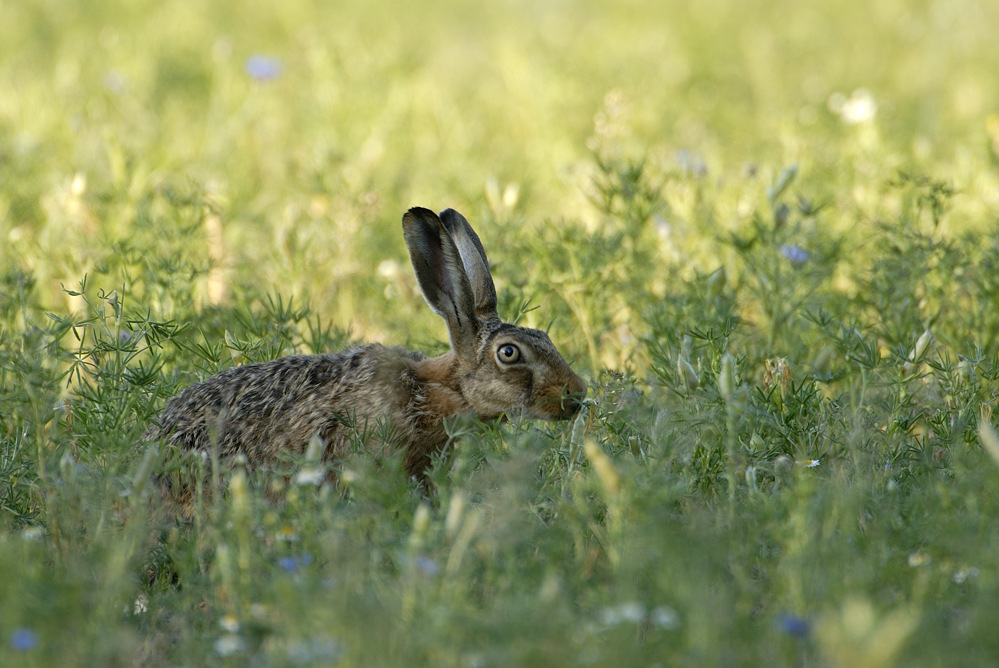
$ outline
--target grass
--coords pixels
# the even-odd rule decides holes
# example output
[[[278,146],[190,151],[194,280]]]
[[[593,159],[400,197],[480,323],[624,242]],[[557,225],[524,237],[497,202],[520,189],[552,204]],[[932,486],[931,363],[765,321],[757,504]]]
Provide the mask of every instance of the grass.
[[[991,3],[734,2],[494,3],[482,8],[441,0],[410,9],[387,3],[208,3],[37,0],[0,6],[0,388],[0,665],[171,665],[506,666],[601,665],[978,666],[999,656],[999,450],[993,413],[999,388],[999,90],[994,79],[996,10]],[[358,451],[342,463],[343,491],[226,470],[207,480],[229,492],[205,497],[189,525],[163,513],[150,473],[203,464],[162,456],[139,436],[170,395],[232,364],[374,341],[444,351],[444,329],[417,292],[400,235],[400,214],[411,205],[458,208],[477,226],[494,267],[502,315],[549,332],[590,385],[591,407],[573,424],[452,425],[459,444],[431,470],[439,495],[428,500],[404,478],[399,462]],[[289,474],[312,465],[289,458]]]

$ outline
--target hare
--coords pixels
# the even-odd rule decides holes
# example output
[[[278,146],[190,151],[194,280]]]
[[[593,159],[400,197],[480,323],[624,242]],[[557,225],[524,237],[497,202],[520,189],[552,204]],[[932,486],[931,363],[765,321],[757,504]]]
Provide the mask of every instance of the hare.
[[[377,447],[401,449],[406,472],[422,481],[433,455],[442,451],[447,441],[444,418],[465,413],[484,420],[513,415],[549,420],[567,420],[579,411],[588,388],[562,357],[545,332],[502,322],[497,313],[497,298],[485,251],[476,233],[462,215],[450,208],[437,215],[425,208],[411,208],[402,218],[403,233],[418,283],[430,308],[446,321],[451,350],[438,357],[376,344],[362,345],[341,353],[292,356],[228,369],[186,389],[171,400],[143,436],[145,442],[163,441],[174,448],[206,454],[214,449],[222,461],[242,453],[250,469],[275,462],[281,452],[302,453],[315,436],[322,440],[324,460],[338,459],[349,449],[348,424],[391,424],[391,443],[378,443]],[[165,493],[190,511],[191,491],[162,478]]]

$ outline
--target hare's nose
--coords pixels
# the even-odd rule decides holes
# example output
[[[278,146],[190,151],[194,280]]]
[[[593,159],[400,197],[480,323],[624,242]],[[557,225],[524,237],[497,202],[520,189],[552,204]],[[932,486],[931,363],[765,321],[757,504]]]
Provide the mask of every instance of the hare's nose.
[[[576,415],[580,410],[583,404],[583,399],[581,398],[569,395],[565,398],[563,405],[567,418]]]
[[[564,409],[569,417],[578,413],[582,406],[588,389],[584,381],[574,374],[570,381],[565,385],[565,394],[563,404]]]

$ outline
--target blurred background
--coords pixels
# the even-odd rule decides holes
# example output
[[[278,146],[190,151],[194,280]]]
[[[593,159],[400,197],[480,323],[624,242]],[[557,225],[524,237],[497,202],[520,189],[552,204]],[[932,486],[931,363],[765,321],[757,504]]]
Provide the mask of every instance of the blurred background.
[[[999,148],[999,41],[999,7],[985,0],[753,1],[492,2],[484,5],[445,0],[408,5],[392,2],[243,2],[7,0],[0,5],[0,261],[30,273],[39,286],[33,298],[44,308],[79,308],[59,287],[98,276],[108,290],[121,284],[165,318],[177,316],[176,298],[203,308],[271,292],[296,297],[358,338],[399,340],[400,321],[437,340],[443,332],[417,295],[399,230],[400,215],[408,206],[453,207],[467,214],[487,245],[507,312],[526,301],[545,307],[524,316],[526,322],[570,332],[586,308],[607,314],[588,347],[611,365],[626,351],[635,322],[628,306],[639,302],[601,290],[591,263],[570,276],[568,257],[610,230],[651,252],[654,261],[638,287],[653,298],[693,273],[712,271],[723,262],[713,236],[745,225],[782,169],[792,164],[810,199],[827,208],[823,227],[846,232],[898,214],[898,199],[885,195],[885,185],[901,171],[941,179],[960,192],[947,224],[956,230],[993,224],[999,200],[996,153]],[[646,201],[628,216],[614,210],[614,196],[626,203],[638,192]],[[574,306],[571,295],[590,289],[603,291],[597,302]],[[173,258],[156,273],[151,258]],[[611,264],[630,258],[607,251]]]

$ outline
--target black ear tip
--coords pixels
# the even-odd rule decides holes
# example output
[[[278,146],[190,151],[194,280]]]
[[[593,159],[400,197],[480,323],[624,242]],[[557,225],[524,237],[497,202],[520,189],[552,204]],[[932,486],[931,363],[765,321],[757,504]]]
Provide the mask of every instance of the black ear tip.
[[[468,226],[468,223],[462,214],[451,208],[448,208],[440,212],[439,217],[449,229],[453,229],[459,226]]]
[[[434,212],[428,209],[420,207],[412,207],[402,216],[402,223],[404,234],[417,233],[417,230],[423,230],[422,234],[430,234],[435,238],[440,235],[440,231],[443,227],[443,223]]]
[[[433,219],[439,217],[432,211],[423,207],[412,207],[404,214],[403,219],[412,218],[429,218]]]

